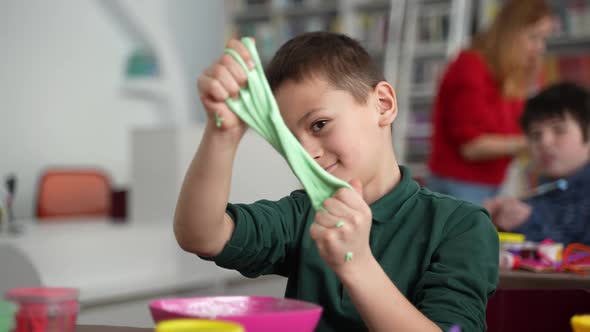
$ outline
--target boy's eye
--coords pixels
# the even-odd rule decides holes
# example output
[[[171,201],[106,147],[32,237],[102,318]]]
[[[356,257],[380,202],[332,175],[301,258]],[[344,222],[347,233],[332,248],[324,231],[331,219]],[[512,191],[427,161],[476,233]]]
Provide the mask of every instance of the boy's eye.
[[[540,141],[542,135],[541,132],[537,131],[531,131],[529,134],[529,138],[533,141]]]
[[[327,120],[321,120],[316,122],[311,125],[311,131],[314,132],[318,132],[327,124]]]
[[[553,131],[558,134],[563,134],[567,132],[567,129],[565,125],[557,125],[553,127]]]

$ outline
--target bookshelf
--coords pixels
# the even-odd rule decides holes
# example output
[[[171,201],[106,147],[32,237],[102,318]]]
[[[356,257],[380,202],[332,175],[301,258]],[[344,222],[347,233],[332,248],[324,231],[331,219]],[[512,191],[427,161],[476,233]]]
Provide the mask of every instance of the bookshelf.
[[[405,50],[401,60],[400,70],[395,74],[399,77],[397,86],[398,104],[400,111],[394,127],[394,144],[399,162],[410,167],[415,178],[424,181],[428,176],[427,160],[430,153],[430,138],[432,134],[431,116],[436,89],[440,78],[448,62],[465,43],[468,38],[472,18],[472,0],[407,0],[406,5],[404,31],[404,37],[400,47]]]
[[[471,0],[349,0],[331,1],[309,0],[226,0],[226,5],[231,16],[231,28],[228,38],[248,35],[257,38],[257,43],[263,62],[267,62],[281,44],[294,36],[307,31],[325,30],[344,33],[360,41],[373,57],[382,67],[386,77],[396,90],[400,110],[393,132],[395,149],[401,163],[408,164],[417,178],[424,179],[427,175],[425,162],[429,153],[429,142],[431,133],[430,116],[437,81],[448,60],[463,44],[468,32],[468,23],[472,19]]]
[[[542,87],[560,81],[572,81],[590,89],[590,0],[566,0],[564,1],[553,1],[559,22],[557,35],[549,41],[547,46],[548,51],[541,77],[539,80],[539,86]]]
[[[339,11],[341,7],[337,1],[290,1],[268,0],[264,1],[250,0],[233,0],[225,2],[231,17],[231,25],[229,38],[235,38],[243,36],[252,36],[256,38],[262,62],[268,62],[279,46],[292,37],[303,32],[317,30],[340,31]]]
[[[299,34],[306,32],[323,30],[344,33],[358,39],[380,65],[384,67],[389,26],[389,16],[391,1],[387,0],[271,0],[226,0],[226,7],[231,16],[231,27],[227,38],[234,38],[248,35],[256,37],[262,62],[268,62],[277,49],[286,41]]]

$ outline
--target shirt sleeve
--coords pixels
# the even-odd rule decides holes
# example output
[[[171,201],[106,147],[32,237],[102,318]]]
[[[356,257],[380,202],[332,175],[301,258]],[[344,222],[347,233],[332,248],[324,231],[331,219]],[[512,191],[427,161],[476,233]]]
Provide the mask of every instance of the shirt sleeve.
[[[454,224],[449,222],[445,228],[449,228],[433,255],[431,264],[421,278],[419,282],[416,297],[418,309],[445,331],[454,325],[459,325],[464,332],[486,331],[486,320],[485,316],[488,297],[494,293],[498,282],[499,248],[498,235],[491,222],[488,214],[482,210],[477,210],[462,217],[453,217],[454,213],[448,218],[454,218]]]
[[[553,230],[550,229],[552,224],[549,220],[553,218],[553,214],[546,208],[542,199],[537,199],[533,198],[524,202],[531,206],[531,214],[525,222],[519,227],[512,230],[512,232],[524,234],[527,240],[532,241],[540,242],[548,238],[555,238],[558,234]]]
[[[262,200],[251,204],[228,204],[226,211],[235,223],[234,233],[219,255],[210,258],[202,257],[205,259],[214,261],[218,266],[239,271],[242,275],[252,278],[266,274],[277,274],[285,276],[289,275],[290,262],[294,259],[294,255],[298,255],[296,245],[299,241],[307,215],[311,209],[311,205],[304,191],[295,191],[289,196],[277,201]]]
[[[493,131],[496,121],[493,116],[498,113],[497,106],[498,108],[501,100],[496,100],[491,92],[494,88],[486,70],[480,60],[465,56],[458,59],[459,63],[455,63],[450,74],[446,74],[452,76],[444,90],[440,92],[448,94],[444,97],[446,105],[445,110],[445,114],[442,114],[444,126],[448,129],[449,137],[456,145],[462,145],[471,141],[481,135],[488,132]]]

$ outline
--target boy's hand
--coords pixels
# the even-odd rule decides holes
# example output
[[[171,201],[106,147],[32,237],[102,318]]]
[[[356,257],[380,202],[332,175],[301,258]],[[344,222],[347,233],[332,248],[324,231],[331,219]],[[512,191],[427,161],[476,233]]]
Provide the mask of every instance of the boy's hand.
[[[499,229],[506,231],[510,231],[522,225],[529,217],[533,209],[527,204],[514,197],[500,197],[498,198],[491,199],[484,202],[484,207],[490,212],[492,221]]]
[[[246,85],[247,81],[247,77],[246,73],[240,65],[233,57],[228,54],[224,54],[216,62],[211,65],[199,76],[197,85],[201,101],[205,108],[210,122],[220,129],[231,131],[236,130],[243,135],[247,127],[246,124],[233,113],[225,103],[225,99],[229,97],[234,98],[239,97],[239,88]],[[250,69],[254,68],[254,63],[250,54],[244,44],[237,40],[230,40],[226,46],[236,51],[243,59]]]
[[[372,220],[372,214],[362,195],[362,185],[360,181],[354,180],[350,182],[354,189],[343,188],[337,191],[332,197],[325,200],[323,205],[326,211],[318,211],[310,228],[310,235],[317,245],[320,255],[335,272],[340,276],[351,270],[360,263],[373,259],[369,243],[369,237]]]

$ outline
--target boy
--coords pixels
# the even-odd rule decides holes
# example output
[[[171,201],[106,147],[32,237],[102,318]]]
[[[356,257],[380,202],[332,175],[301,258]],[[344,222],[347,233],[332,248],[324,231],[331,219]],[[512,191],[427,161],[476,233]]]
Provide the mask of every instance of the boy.
[[[566,244],[573,242],[580,242],[590,246],[590,233],[588,229],[590,217],[590,144],[589,140],[590,110],[590,95],[582,88],[570,83],[561,83],[547,89],[528,101],[521,119],[521,125],[527,136],[531,158],[539,169],[542,176],[541,182],[548,182],[566,178],[569,187],[565,190],[555,190],[523,201],[512,197],[491,199],[484,204],[491,214],[493,222],[502,230],[523,233],[530,241],[541,241],[548,238]]]
[[[461,325],[464,331],[484,331],[486,298],[495,290],[498,276],[498,238],[485,210],[420,188],[412,179],[407,168],[398,166],[393,150],[390,127],[397,114],[395,94],[367,53],[357,42],[343,35],[316,31],[296,37],[281,47],[268,66],[267,75],[285,123],[305,149],[326,171],[350,183],[354,189],[342,189],[323,203],[324,211],[315,212],[305,191],[299,190],[278,201],[259,201],[248,205],[227,203],[232,164],[238,144],[247,127],[226,106],[224,99],[237,97],[239,86],[246,84],[246,75],[230,56],[224,55],[199,77],[198,86],[209,120],[197,153],[187,172],[176,210],[175,233],[181,248],[212,260],[222,267],[234,269],[251,278],[264,274],[277,274],[289,277],[285,296],[320,304],[324,310],[316,331],[442,331],[454,324]],[[227,44],[253,66],[245,46],[236,40]],[[216,128],[215,115],[225,120]]]

